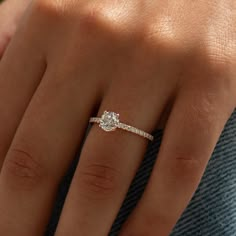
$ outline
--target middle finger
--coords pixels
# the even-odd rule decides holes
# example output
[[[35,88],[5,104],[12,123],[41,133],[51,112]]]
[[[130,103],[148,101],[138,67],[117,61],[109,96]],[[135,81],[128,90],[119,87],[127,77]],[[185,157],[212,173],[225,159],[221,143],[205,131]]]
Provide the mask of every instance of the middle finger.
[[[87,76],[76,73],[77,67],[69,73],[62,67],[58,70],[55,64],[49,62],[47,70],[23,117],[4,162],[0,178],[0,235],[14,235],[23,236],[42,235],[47,222],[60,179],[62,178],[81,141],[86,129],[89,116],[93,111],[98,100],[98,95],[97,88],[88,88],[88,83],[82,82],[82,79],[74,79],[74,77],[83,78]]]

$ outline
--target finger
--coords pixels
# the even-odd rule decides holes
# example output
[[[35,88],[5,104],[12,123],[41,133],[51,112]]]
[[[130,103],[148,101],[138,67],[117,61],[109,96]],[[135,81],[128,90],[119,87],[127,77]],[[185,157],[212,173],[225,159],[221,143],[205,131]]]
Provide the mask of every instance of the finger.
[[[122,230],[121,235],[129,236],[134,235],[153,235],[154,233],[160,236],[167,236],[170,232],[189,202],[197,187],[225,123],[229,117],[233,107],[228,96],[211,96],[215,93],[199,92],[199,88],[187,89],[178,96],[167,124],[159,154],[151,177],[144,194],[137,207],[131,215]]]
[[[6,1],[0,1],[0,60],[7,46],[10,41],[16,30],[16,28],[24,11],[30,0],[23,0],[20,2],[16,0],[10,0]]]
[[[1,59],[6,48],[15,30],[15,24],[13,24],[13,20],[11,23],[12,18],[13,18],[10,10],[10,6],[9,1],[3,1],[5,2],[0,1],[0,59]]]
[[[43,235],[44,230],[48,221],[58,186],[69,165],[73,158],[86,130],[88,123],[88,119],[93,110],[98,99],[98,94],[96,86],[89,88],[87,81],[75,80],[77,67],[75,65],[73,71],[70,66],[71,74],[61,66],[61,71],[57,71],[57,61],[56,64],[50,64],[43,78],[26,111],[8,152],[3,166],[0,178],[0,235],[13,235],[22,236]],[[84,75],[80,74],[77,78],[88,78]]]
[[[8,44],[10,40],[10,36],[4,33],[3,35],[3,32],[0,36],[0,61]]]
[[[127,191],[131,181],[144,155],[148,142],[148,140],[134,134],[118,129],[113,132],[105,132],[95,123],[90,131],[83,148],[78,166],[69,191],[56,234],[58,236],[67,235],[82,235],[86,236],[93,235],[99,236],[107,235],[114,219],[119,209]],[[110,89],[103,101],[98,113],[99,118],[103,114],[104,110],[113,111],[119,113],[121,122],[127,123],[138,128],[150,133],[154,128],[157,117],[159,117],[165,102],[166,96],[163,95],[168,91],[160,88],[157,92],[162,99],[158,100],[148,92],[148,87],[138,85],[131,88],[122,82],[116,82]],[[158,103],[157,109],[153,109],[152,105]]]
[[[35,39],[38,34],[30,35],[26,30],[30,25],[22,22],[22,25],[10,43],[0,63],[0,129],[0,168],[1,170],[2,163],[13,137],[17,127],[27,106],[37,87],[45,71],[46,65],[42,51],[38,45],[36,48]]]

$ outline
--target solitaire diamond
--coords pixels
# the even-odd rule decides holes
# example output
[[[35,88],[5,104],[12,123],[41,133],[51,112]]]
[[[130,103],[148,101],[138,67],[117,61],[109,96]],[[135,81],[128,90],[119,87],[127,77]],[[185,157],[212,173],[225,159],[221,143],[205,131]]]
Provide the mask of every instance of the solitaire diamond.
[[[99,126],[104,130],[107,131],[114,131],[117,127],[119,123],[119,114],[118,114],[114,112],[105,111],[102,116],[100,122]]]
[[[152,141],[154,138],[151,134],[147,133],[144,131],[132,126],[131,125],[120,122],[119,118],[119,114],[109,111],[105,111],[101,117],[91,117],[89,121],[93,123],[98,123],[100,128],[101,128],[105,131],[113,131],[117,128],[125,130],[143,137],[148,139]]]

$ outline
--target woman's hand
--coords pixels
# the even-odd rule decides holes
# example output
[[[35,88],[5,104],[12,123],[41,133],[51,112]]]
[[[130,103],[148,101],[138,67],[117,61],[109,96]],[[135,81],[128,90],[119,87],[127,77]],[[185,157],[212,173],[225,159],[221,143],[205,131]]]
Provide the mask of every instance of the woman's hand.
[[[122,230],[121,236],[157,235],[162,236],[168,235],[193,195],[195,191],[225,123],[236,106],[236,4],[234,0],[186,1],[137,0],[123,1],[94,0],[88,1],[54,0],[36,0],[29,7],[18,29],[0,63],[0,159],[3,163],[0,178],[0,235],[9,236],[23,236],[42,235],[49,218],[59,183],[82,142],[90,116],[100,116],[105,109],[119,113],[121,120],[150,133],[159,127],[165,127],[163,140],[153,172],[142,198]],[[141,137],[119,129],[112,133],[105,132],[97,125],[93,125],[83,147],[79,163],[70,188],[57,230],[56,236],[74,235],[91,236],[103,236],[107,235],[145,152],[148,141]]]

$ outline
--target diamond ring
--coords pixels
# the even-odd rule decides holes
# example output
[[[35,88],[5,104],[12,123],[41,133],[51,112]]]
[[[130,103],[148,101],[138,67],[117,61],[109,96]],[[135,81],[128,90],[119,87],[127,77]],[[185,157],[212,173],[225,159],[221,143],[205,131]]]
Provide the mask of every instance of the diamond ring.
[[[154,137],[150,134],[146,132],[134,127],[130,125],[125,124],[119,121],[119,114],[109,111],[104,111],[104,112],[100,119],[100,117],[91,117],[89,121],[89,122],[94,123],[98,123],[100,128],[107,132],[113,131],[117,128],[119,128],[133,133],[153,141]]]

